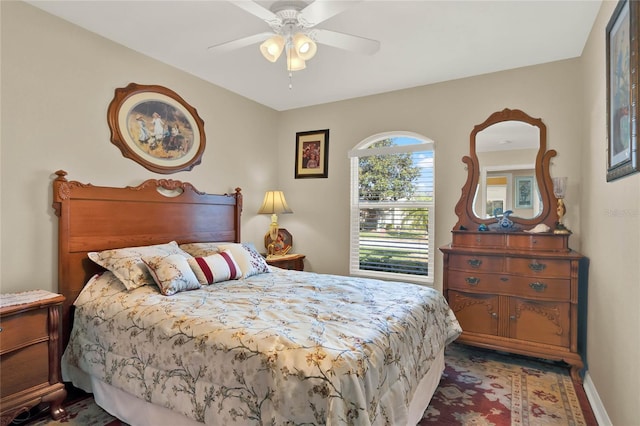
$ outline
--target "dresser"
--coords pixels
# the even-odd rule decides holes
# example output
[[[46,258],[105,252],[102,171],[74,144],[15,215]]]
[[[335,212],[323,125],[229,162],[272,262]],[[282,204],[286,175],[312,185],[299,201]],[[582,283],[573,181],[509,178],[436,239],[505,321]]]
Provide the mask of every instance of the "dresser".
[[[62,406],[67,393],[60,377],[60,361],[61,353],[60,324],[61,308],[65,298],[61,295],[45,292],[36,291],[2,296],[2,307],[0,307],[0,373],[2,378],[0,382],[0,413],[2,426],[10,424],[15,417],[41,403],[49,403],[52,417],[57,420],[66,414]],[[8,300],[17,300],[19,303],[6,305]]]
[[[443,287],[444,293],[464,332],[457,341],[465,344],[565,362],[571,365],[571,376],[577,383],[581,381],[580,372],[584,365],[583,360],[586,319],[586,284],[587,258],[568,248],[569,234],[560,235],[551,233],[533,234],[522,232],[500,232],[452,231],[452,244],[440,248],[443,254]]]

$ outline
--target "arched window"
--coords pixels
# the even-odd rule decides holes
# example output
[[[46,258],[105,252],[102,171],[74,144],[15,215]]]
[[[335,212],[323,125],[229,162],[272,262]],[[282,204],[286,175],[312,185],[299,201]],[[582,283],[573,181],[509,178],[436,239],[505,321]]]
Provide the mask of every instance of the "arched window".
[[[359,143],[348,155],[351,159],[350,270],[351,275],[433,284],[433,240],[435,195],[434,186],[434,142],[420,135],[408,132],[389,132],[372,136]]]

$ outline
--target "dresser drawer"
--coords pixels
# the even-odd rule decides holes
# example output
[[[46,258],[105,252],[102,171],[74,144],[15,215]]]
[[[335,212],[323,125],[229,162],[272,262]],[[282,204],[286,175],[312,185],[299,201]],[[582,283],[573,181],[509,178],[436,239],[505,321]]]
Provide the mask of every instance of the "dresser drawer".
[[[3,318],[0,322],[0,326],[2,330],[0,333],[0,354],[4,353],[23,346],[38,340],[48,339],[48,309],[44,308],[32,310],[18,315],[11,315]]]
[[[488,272],[502,272],[503,268],[503,257],[490,256],[472,255],[457,254],[449,256],[449,268],[471,271]]]
[[[448,280],[448,288],[466,291],[489,293],[497,293],[500,291],[501,287],[499,283],[499,277],[502,276],[494,273],[490,273],[450,270]]]
[[[512,273],[519,273],[527,275],[546,277],[556,277],[569,278],[571,270],[571,262],[566,260],[547,259],[523,258],[505,257],[505,270]]]
[[[472,247],[495,248],[504,248],[505,244],[505,233],[489,232],[454,232],[452,244],[453,247]]]
[[[478,273],[449,270],[448,288],[470,292],[481,293],[490,293],[531,298],[536,299],[559,300],[570,300],[570,279],[541,278],[521,276],[505,274]]]
[[[538,234],[516,233],[511,234],[506,234],[506,248],[513,249],[543,251],[569,251],[568,244],[568,238],[560,238],[556,235],[552,234]]]
[[[570,301],[570,280],[516,276],[502,275],[499,281],[501,288],[499,292],[502,294],[507,294],[513,296],[518,296],[527,298],[566,301]]]

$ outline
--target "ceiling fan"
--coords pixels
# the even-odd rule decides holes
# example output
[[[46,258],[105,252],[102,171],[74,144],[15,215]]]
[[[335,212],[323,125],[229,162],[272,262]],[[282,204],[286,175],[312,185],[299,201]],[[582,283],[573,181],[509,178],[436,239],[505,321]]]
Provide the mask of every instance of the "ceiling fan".
[[[305,61],[311,59],[315,54],[317,49],[316,42],[322,44],[342,49],[370,55],[379,51],[380,41],[324,29],[316,28],[317,25],[342,12],[360,1],[341,2],[322,0],[308,1],[310,0],[275,1],[268,9],[254,1],[242,0],[229,0],[235,5],[266,22],[271,28],[272,32],[264,32],[211,46],[209,50],[215,52],[226,52],[261,42],[260,51],[266,59],[275,63],[284,50],[287,58],[287,69],[292,72],[306,68]]]

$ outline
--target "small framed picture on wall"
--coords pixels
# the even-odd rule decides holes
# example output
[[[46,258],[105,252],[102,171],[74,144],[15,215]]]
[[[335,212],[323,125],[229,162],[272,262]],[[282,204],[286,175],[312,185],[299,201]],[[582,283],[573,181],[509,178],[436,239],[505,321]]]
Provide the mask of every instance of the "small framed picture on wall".
[[[328,159],[329,137],[329,129],[321,130],[301,132],[296,133],[296,149],[295,172],[295,178],[328,178]]]

